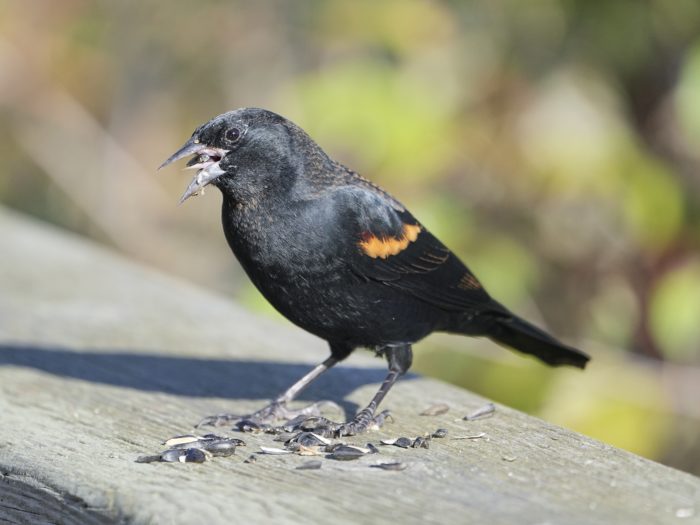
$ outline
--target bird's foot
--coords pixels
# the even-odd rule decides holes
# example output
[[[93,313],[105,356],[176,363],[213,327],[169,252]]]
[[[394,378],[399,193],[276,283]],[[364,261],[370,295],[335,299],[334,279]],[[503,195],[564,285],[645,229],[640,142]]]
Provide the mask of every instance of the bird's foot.
[[[387,419],[391,418],[389,410],[385,410],[375,415],[373,411],[366,408],[359,412],[352,421],[344,423],[337,423],[324,417],[302,417],[298,418],[294,425],[288,424],[285,430],[292,431],[299,430],[314,433],[325,437],[336,438],[355,435],[363,433],[369,430],[373,430],[381,428]]]
[[[275,401],[259,410],[251,414],[245,415],[240,415],[225,413],[215,415],[204,418],[196,425],[196,429],[203,426],[212,426],[217,427],[238,424],[243,422],[253,424],[247,426],[256,426],[260,428],[268,426],[277,421],[287,421],[302,417],[321,417],[321,409],[327,407],[331,407],[339,410],[343,410],[337,404],[331,401],[320,401],[299,409],[292,409],[288,408],[286,402]]]
[[[337,428],[336,433],[337,437],[350,436],[363,433],[372,429],[379,429],[385,423],[386,419],[391,417],[389,411],[385,410],[375,415],[373,410],[365,408],[358,413],[352,421],[342,424]]]

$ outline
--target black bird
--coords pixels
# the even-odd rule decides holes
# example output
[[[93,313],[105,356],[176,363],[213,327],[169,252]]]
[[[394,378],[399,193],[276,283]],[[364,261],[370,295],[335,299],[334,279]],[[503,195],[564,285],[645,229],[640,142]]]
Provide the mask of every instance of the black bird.
[[[222,114],[196,129],[186,144],[162,164],[161,168],[183,157],[195,155],[186,166],[199,170],[180,201],[198,193],[210,183],[223,193],[222,222],[227,242],[252,281],[271,304],[293,323],[329,342],[331,355],[270,404],[249,417],[263,421],[294,415],[286,406],[307,385],[358,347],[370,348],[387,357],[389,373],[373,399],[352,421],[334,427],[335,435],[350,435],[363,432],[375,421],[377,407],[400,375],[408,371],[412,361],[412,344],[435,331],[487,337],[497,343],[536,357],[550,365],[570,365],[584,369],[589,357],[524,320],[490,297],[473,273],[398,201],[375,185],[329,157],[302,129],[279,115],[263,109],[245,108]],[[235,416],[223,415],[205,419],[204,424],[222,424]]]

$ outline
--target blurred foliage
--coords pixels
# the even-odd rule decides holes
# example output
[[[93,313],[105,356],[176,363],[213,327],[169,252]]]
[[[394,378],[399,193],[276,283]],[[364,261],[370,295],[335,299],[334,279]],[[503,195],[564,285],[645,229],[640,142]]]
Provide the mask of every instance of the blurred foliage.
[[[659,281],[654,290],[651,306],[651,327],[669,358],[683,362],[697,360],[698,344],[700,340],[700,270],[700,257],[666,273]]]
[[[136,2],[39,1],[0,3],[0,202],[110,244],[134,257],[235,296],[252,309],[274,313],[231,260],[219,228],[216,196],[174,207],[187,178],[169,173],[155,178],[152,170],[204,120],[236,106],[264,106],[286,115],[306,129],[331,155],[389,189],[466,261],[498,300],[593,354],[594,360],[587,372],[552,370],[479,341],[437,335],[418,345],[415,370],[439,377],[630,450],[700,473],[700,322],[700,4],[695,0],[617,0],[605,3],[585,0],[501,0],[490,2],[402,0]]]
[[[682,126],[689,142],[696,142],[700,140],[700,98],[697,94],[700,90],[700,42],[692,47],[687,54],[681,77],[676,90],[675,97],[676,110]]]

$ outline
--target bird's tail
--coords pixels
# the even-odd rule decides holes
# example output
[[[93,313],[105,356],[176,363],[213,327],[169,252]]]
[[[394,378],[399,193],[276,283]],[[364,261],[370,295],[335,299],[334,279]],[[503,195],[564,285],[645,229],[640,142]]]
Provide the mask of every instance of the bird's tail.
[[[497,343],[518,351],[532,355],[552,366],[568,365],[584,369],[590,358],[588,355],[572,347],[565,345],[541,329],[520,318],[503,308],[503,312],[487,313],[479,315],[480,321],[476,324],[481,326],[480,335],[484,335]],[[475,319],[471,319],[470,324],[473,328]]]

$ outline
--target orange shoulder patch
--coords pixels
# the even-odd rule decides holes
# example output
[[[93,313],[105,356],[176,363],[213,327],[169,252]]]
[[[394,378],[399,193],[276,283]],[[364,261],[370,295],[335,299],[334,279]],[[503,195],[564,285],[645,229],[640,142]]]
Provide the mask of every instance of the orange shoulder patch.
[[[372,234],[367,233],[363,235],[359,245],[364,254],[372,258],[378,258],[385,259],[390,256],[396,255],[407,248],[411,242],[416,240],[421,230],[419,225],[404,224],[401,237],[378,237]]]

